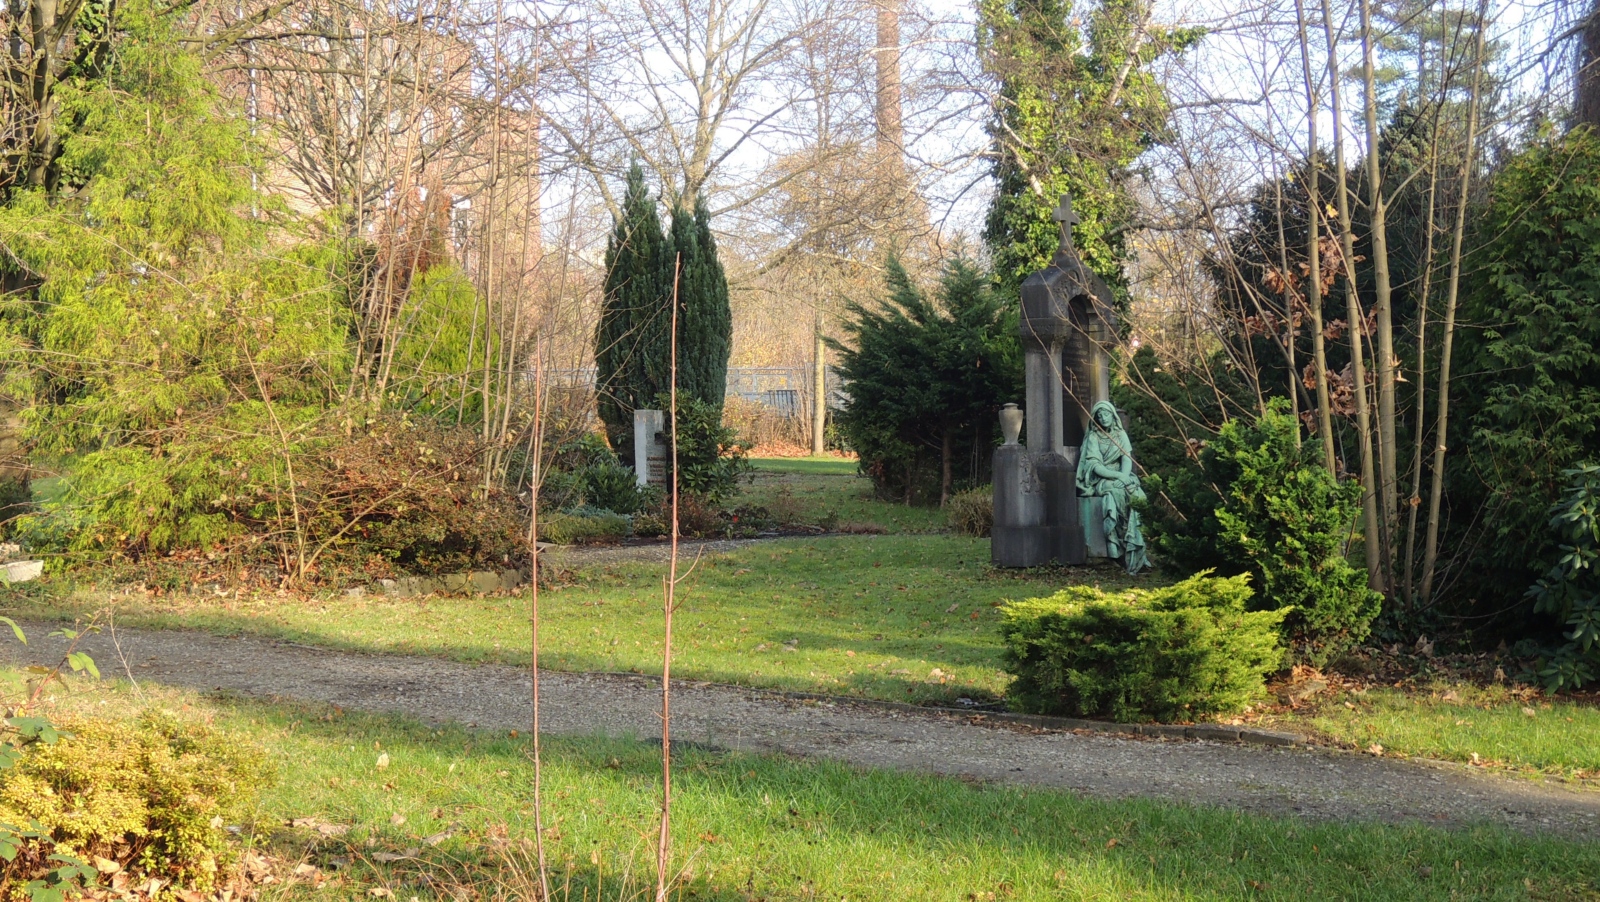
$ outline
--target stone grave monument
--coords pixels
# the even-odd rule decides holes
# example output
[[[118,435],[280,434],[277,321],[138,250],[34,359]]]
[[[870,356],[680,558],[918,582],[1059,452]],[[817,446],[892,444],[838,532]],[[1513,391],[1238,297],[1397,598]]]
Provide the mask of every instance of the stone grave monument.
[[[1109,399],[1110,342],[1117,340],[1117,319],[1110,290],[1081,260],[1073,244],[1072,226],[1079,221],[1066,195],[1053,215],[1061,230],[1060,246],[1051,263],[1022,282],[1020,330],[1025,357],[1026,397],[1021,412],[1011,404],[1000,414],[1005,443],[994,454],[994,523],[991,545],[992,562],[997,566],[1026,567],[1050,563],[1083,564],[1090,558],[1118,558],[1133,571],[1146,564],[1136,514],[1128,508],[1128,498],[1140,496],[1126,435]],[[1080,474],[1080,453],[1087,441],[1098,454]],[[1017,443],[1025,421],[1026,445]]]
[[[669,449],[663,435],[667,425],[665,411],[650,409],[636,409],[634,413],[634,467],[638,485],[642,487],[648,485],[665,485],[667,476]]]

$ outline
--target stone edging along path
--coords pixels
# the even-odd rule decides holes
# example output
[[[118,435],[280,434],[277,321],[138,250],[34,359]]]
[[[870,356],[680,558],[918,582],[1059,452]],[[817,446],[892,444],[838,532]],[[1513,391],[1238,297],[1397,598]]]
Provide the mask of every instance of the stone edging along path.
[[[1104,798],[1134,798],[1225,807],[1253,813],[1321,819],[1372,820],[1458,827],[1488,822],[1524,831],[1600,841],[1600,793],[1534,779],[1515,779],[1454,765],[1366,756],[1327,749],[1245,743],[1234,728],[1119,726],[1138,730],[1137,738],[1106,734],[1107,724],[786,694],[695,682],[676,682],[673,695],[674,739],[731,751],[798,755],[870,767],[936,773],[970,780],[1043,786]],[[108,675],[207,691],[221,690],[264,699],[285,698],[497,730],[526,729],[530,719],[530,679],[526,668],[468,664],[422,657],[350,653],[246,636],[224,637],[195,631],[120,630],[90,637],[84,646]],[[659,734],[660,680],[633,675],[543,672],[541,721],[546,733],[644,739]],[[23,623],[31,644],[0,643],[0,664],[54,663],[64,648],[43,625]]]

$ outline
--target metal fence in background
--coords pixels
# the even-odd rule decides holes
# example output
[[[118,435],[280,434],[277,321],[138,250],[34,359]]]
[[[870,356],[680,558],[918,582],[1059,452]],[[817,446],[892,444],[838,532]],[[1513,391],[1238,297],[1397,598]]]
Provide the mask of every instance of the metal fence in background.
[[[726,395],[759,404],[786,418],[806,419],[811,409],[813,372],[809,367],[730,367],[727,374]],[[593,367],[549,371],[545,376],[554,382],[594,388],[598,371]],[[830,366],[826,373],[827,402],[831,409],[840,409],[848,403],[842,388],[842,380]]]

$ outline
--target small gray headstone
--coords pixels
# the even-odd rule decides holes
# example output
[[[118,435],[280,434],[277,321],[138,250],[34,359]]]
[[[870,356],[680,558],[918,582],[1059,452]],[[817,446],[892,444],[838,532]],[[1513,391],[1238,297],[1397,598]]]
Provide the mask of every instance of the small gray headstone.
[[[668,448],[662,434],[666,428],[666,418],[663,410],[638,409],[634,413],[634,466],[638,482],[641,486],[649,484],[662,485],[666,483],[668,457]]]

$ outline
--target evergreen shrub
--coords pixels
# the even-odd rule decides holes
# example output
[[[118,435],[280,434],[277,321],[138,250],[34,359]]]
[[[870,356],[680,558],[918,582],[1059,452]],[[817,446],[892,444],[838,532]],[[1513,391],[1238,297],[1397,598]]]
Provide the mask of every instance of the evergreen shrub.
[[[1448,505],[1455,509],[1443,549],[1469,551],[1459,583],[1472,589],[1458,594],[1479,603],[1472,620],[1496,633],[1515,636],[1533,626],[1539,640],[1557,640],[1559,631],[1542,632],[1549,622],[1513,602],[1562,554],[1560,533],[1547,528],[1551,510],[1573,488],[1565,471],[1600,460],[1600,322],[1595,301],[1600,273],[1600,132],[1583,126],[1558,136],[1532,142],[1507,160],[1494,175],[1491,198],[1467,243],[1477,248],[1463,268],[1454,397],[1461,413],[1451,417]]]
[[[646,494],[640,490],[634,470],[623,466],[614,460],[598,461],[584,468],[580,473],[582,497],[587,505],[612,511],[620,514],[631,515],[643,509],[647,503]]]
[[[251,818],[260,790],[270,782],[271,773],[263,751],[203,725],[152,712],[131,723],[92,719],[65,720],[59,726],[62,736],[57,742],[31,744],[10,769],[0,770],[0,823],[31,826],[44,836],[27,840],[9,861],[0,861],[0,897],[11,899],[28,882],[56,866],[49,855],[65,855],[88,861],[104,857],[136,875],[156,878],[205,895],[226,875],[237,854],[226,828]]]
[[[1319,666],[1367,638],[1382,598],[1368,588],[1366,572],[1351,565],[1344,554],[1359,513],[1361,488],[1355,481],[1340,481],[1325,469],[1317,442],[1297,440],[1300,427],[1282,399],[1274,399],[1254,422],[1231,419],[1199,453],[1198,467],[1174,470],[1170,482],[1152,477],[1146,494],[1178,506],[1178,513],[1162,508],[1149,520],[1152,548],[1176,567],[1191,571],[1206,565],[1227,574],[1250,573],[1261,590],[1252,607],[1285,611],[1283,633],[1298,659]]]
[[[748,447],[741,442],[735,430],[723,424],[721,406],[679,394],[677,413],[677,446],[678,486],[681,493],[696,495],[714,505],[737,493],[740,480],[750,473],[752,466],[748,458]],[[660,409],[670,410],[671,397],[664,395],[656,399]],[[668,432],[664,437],[670,447],[673,440],[669,418]]]
[[[567,511],[561,511],[541,516],[538,523],[539,536],[542,540],[563,545],[618,542],[631,534],[631,523],[628,517],[616,512],[595,507],[581,506]]]
[[[1029,713],[1102,717],[1118,721],[1187,721],[1206,714],[1235,711],[1264,695],[1264,676],[1281,668],[1285,658],[1278,630],[1286,611],[1248,611],[1251,591],[1247,574],[1222,579],[1202,573],[1169,587],[1111,593],[1089,586],[1070,587],[1050,597],[1010,603],[1003,608],[1004,667],[1016,677],[1007,694],[1011,707]]]
[[[31,485],[27,479],[0,478],[0,537],[11,535],[12,521],[33,510]]]
[[[991,535],[994,519],[992,486],[983,486],[955,494],[949,499],[946,508],[949,526],[954,531],[961,534],[979,537],[987,537]]]
[[[849,384],[850,404],[836,415],[840,439],[858,453],[861,472],[871,479],[880,496],[909,503],[936,504],[960,487],[985,483],[993,446],[997,445],[999,407],[1023,396],[1022,357],[1014,307],[993,290],[988,275],[961,258],[949,261],[934,297],[921,290],[898,260],[890,257],[886,270],[887,296],[881,304],[851,304],[844,341],[833,344],[840,354],[839,372]]]
[[[1561,627],[1561,641],[1542,655],[1535,668],[1537,678],[1549,689],[1580,688],[1600,677],[1600,466],[1587,464],[1564,471],[1569,486],[1565,495],[1550,511],[1549,528],[1558,544],[1558,558],[1528,592],[1537,612],[1548,615]]]

